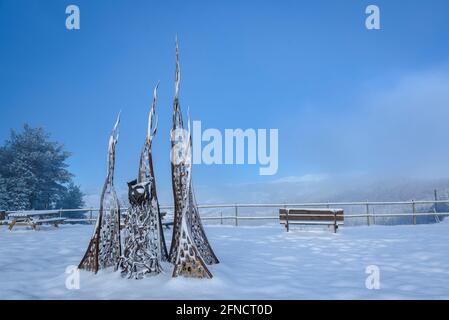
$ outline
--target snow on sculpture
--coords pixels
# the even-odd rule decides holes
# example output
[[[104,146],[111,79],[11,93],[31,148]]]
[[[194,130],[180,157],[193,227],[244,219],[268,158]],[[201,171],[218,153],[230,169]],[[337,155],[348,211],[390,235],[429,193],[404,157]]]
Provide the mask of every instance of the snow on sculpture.
[[[162,271],[161,261],[168,261],[168,256],[161,221],[161,216],[157,197],[152,155],[152,142],[157,130],[157,118],[155,115],[155,109],[157,101],[157,91],[158,85],[154,88],[153,101],[149,115],[147,136],[141,153],[138,176],[136,180],[128,183],[130,208],[125,219],[124,244],[123,255],[120,260],[119,265],[122,275],[128,278],[134,278],[138,279],[142,278],[146,275],[155,275]]]
[[[115,149],[119,137],[118,128],[120,120],[120,112],[114,126],[109,140],[108,153],[108,167],[106,180],[101,194],[99,214],[97,219],[94,233],[91,239],[87,250],[78,267],[79,269],[83,269],[97,273],[99,269],[104,269],[112,266],[116,267],[121,254],[120,233],[120,206],[114,186]]]
[[[179,50],[177,40],[176,42],[176,61],[175,84],[175,94],[173,106],[173,121],[171,133],[171,156],[172,182],[174,201],[174,220],[172,240],[169,257],[170,261],[175,264],[173,275],[175,277],[180,275],[190,277],[207,277],[211,279],[212,275],[205,264],[213,264],[219,262],[212,249],[205,234],[194,197],[191,174],[192,170],[191,155],[191,146],[190,119],[188,119],[188,131],[184,130],[184,128],[179,101],[180,67],[179,69]]]

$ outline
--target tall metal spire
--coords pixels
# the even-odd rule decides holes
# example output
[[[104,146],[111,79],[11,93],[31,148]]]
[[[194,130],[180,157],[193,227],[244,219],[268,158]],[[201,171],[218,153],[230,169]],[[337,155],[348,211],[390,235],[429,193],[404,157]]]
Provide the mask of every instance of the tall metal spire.
[[[162,271],[162,266],[161,261],[167,261],[168,257],[161,221],[161,217],[157,195],[152,156],[152,141],[157,131],[157,118],[155,110],[157,102],[157,95],[158,83],[153,92],[153,102],[149,112],[147,133],[141,155],[139,165],[138,178],[128,183],[130,208],[125,218],[124,245],[123,255],[120,260],[119,265],[123,276],[139,279],[145,276],[157,274]]]
[[[103,269],[109,267],[116,267],[121,254],[120,237],[120,206],[113,182],[115,163],[115,150],[119,135],[118,128],[120,121],[120,112],[109,139],[108,150],[108,167],[106,180],[101,194],[99,215],[98,215],[94,233],[91,239],[85,254],[82,259],[78,267],[81,269],[92,271],[96,273],[99,269]]]
[[[179,44],[177,34],[175,39],[176,45],[176,60],[175,79],[175,99],[177,99],[179,98],[180,80],[181,80],[180,75],[179,56]]]
[[[177,38],[176,40],[176,61],[175,84],[175,94],[173,104],[173,120],[171,134],[171,154],[172,184],[174,200],[174,222],[172,240],[169,257],[170,261],[175,264],[173,276],[202,277],[212,277],[212,275],[205,264],[219,263],[209,243],[204,231],[196,204],[194,200],[191,178],[191,174],[192,168],[190,123],[189,122],[187,132],[184,128],[179,100],[180,75],[179,64],[179,48]]]

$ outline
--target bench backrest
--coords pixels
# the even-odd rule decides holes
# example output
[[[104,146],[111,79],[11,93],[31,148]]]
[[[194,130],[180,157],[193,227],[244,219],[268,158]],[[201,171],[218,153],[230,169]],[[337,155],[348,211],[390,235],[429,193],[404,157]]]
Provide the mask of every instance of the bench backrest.
[[[296,221],[334,221],[335,219],[338,221],[344,221],[344,209],[332,209],[304,208],[283,208],[279,210],[280,220],[283,221],[287,220]]]

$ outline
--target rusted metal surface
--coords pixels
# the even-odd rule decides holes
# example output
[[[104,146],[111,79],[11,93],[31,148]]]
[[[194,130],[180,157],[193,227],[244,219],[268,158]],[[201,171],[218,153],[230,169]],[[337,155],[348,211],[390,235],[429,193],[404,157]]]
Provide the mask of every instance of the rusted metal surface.
[[[124,246],[123,255],[120,261],[119,265],[122,275],[128,278],[133,278],[140,279],[147,275],[154,275],[162,272],[162,266],[161,261],[168,261],[168,256],[161,221],[161,215],[157,196],[155,178],[152,159],[152,141],[157,131],[157,118],[155,114],[155,109],[157,102],[157,84],[153,94],[153,102],[150,110],[148,122],[148,131],[140,158],[138,178],[128,184],[129,192],[129,201],[131,206],[125,218],[124,241]]]
[[[87,250],[78,267],[96,273],[100,269],[111,267],[116,268],[118,262],[121,254],[120,235],[120,206],[114,185],[115,151],[116,145],[118,141],[118,127],[120,120],[120,114],[119,114],[109,140],[108,155],[108,168],[106,180],[101,194],[99,214],[97,220],[95,230],[88,246]]]
[[[174,220],[172,240],[169,257],[170,262],[175,263],[175,268],[173,272],[173,276],[201,277],[212,277],[212,275],[205,265],[219,262],[210,245],[203,228],[194,196],[191,177],[192,170],[191,153],[191,148],[190,119],[188,119],[187,130],[184,129],[182,114],[179,101],[180,78],[179,55],[179,50],[178,43],[176,43],[175,95],[173,105],[173,112],[171,136],[171,158],[172,184],[174,200]]]

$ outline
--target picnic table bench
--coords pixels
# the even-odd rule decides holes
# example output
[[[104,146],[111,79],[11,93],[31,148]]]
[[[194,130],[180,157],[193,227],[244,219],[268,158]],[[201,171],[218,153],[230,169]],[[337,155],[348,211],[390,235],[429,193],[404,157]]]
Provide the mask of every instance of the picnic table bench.
[[[323,225],[332,226],[335,234],[337,232],[338,226],[344,224],[344,209],[337,209],[327,208],[323,209],[317,208],[281,208],[279,212],[280,223],[285,225],[287,233],[289,231],[290,225]]]
[[[169,221],[165,222],[162,222],[162,225],[168,229],[174,224],[174,221]]]
[[[34,230],[39,230],[39,226],[43,224],[50,224],[56,227],[60,224],[64,222],[67,218],[57,217],[53,217],[60,214],[58,210],[50,210],[46,211],[26,211],[10,213],[8,215],[9,220],[8,227],[10,231],[15,226],[30,226]]]

